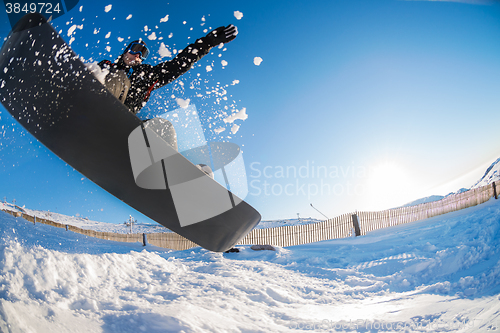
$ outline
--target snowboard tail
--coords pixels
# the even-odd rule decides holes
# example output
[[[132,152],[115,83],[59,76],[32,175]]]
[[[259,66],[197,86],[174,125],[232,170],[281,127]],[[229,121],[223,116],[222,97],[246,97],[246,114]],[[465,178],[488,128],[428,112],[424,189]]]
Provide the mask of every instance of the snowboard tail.
[[[140,136],[136,129],[143,127],[142,121],[132,113],[99,82],[41,14],[27,14],[14,28],[0,51],[0,94],[1,102],[17,121],[50,150],[78,171],[105,190],[140,212],[182,236],[211,251],[221,252],[230,249],[260,222],[260,214],[244,200],[238,198],[203,173],[175,150],[169,151],[168,156],[146,161],[147,167],[143,170],[134,165],[129,138],[133,132]],[[162,173],[175,185],[154,189],[137,186],[136,179],[147,169],[159,161],[163,161],[164,166]],[[234,204],[224,209],[213,210],[212,204],[202,204],[204,196],[216,205],[220,205],[218,198],[225,197],[237,198]],[[189,211],[197,213],[185,219]]]

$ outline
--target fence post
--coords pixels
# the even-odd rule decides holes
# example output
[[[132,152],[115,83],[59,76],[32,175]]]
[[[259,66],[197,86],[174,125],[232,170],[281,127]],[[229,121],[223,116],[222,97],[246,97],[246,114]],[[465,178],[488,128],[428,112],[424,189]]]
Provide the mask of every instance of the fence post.
[[[356,237],[361,235],[361,233],[358,220],[357,214],[352,214],[352,220],[355,231],[355,233]]]
[[[146,246],[147,244],[147,237],[146,233],[143,233],[143,246]]]
[[[68,230],[68,225],[66,223],[65,228],[67,232]]]
[[[498,196],[496,188],[496,183],[494,182],[493,181],[492,185],[495,199],[498,199]]]
[[[36,216],[34,216],[34,222],[33,222],[35,226],[36,222]]]

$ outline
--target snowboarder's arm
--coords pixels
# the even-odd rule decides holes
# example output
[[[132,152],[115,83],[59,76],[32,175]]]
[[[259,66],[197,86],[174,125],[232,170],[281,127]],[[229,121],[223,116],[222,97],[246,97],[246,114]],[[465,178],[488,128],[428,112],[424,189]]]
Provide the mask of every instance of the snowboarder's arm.
[[[107,60],[103,60],[99,62],[98,65],[101,69],[109,68],[114,64],[111,61]]]
[[[199,39],[194,43],[189,45],[183,50],[173,59],[154,66],[154,71],[158,79],[156,87],[157,88],[161,87],[173,81],[186,72],[191,68],[193,64],[209,53],[210,49],[213,47],[205,37]]]
[[[155,89],[161,87],[173,81],[193,67],[193,64],[209,53],[212,48],[222,43],[226,43],[233,40],[236,36],[238,32],[235,26],[230,25],[226,27],[220,27],[212,31],[208,35],[197,40],[194,43],[189,45],[176,56],[173,60],[165,62],[153,67],[158,79]]]

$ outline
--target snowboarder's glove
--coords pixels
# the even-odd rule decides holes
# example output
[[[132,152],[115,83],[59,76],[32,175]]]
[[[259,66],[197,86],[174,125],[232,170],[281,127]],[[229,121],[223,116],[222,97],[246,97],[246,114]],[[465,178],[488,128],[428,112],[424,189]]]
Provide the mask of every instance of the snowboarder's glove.
[[[237,27],[231,24],[225,27],[223,26],[216,29],[210,32],[207,36],[207,37],[210,41],[211,46],[216,46],[222,43],[227,43],[235,39],[238,33]]]

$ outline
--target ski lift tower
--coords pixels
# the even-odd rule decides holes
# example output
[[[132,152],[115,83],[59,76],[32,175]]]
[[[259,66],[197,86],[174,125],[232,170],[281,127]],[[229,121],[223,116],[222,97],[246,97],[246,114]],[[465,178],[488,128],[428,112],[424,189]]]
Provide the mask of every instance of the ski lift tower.
[[[136,220],[130,215],[128,220],[125,223],[126,225],[130,227],[130,233],[132,233],[132,228],[133,224],[134,224],[138,221]]]

